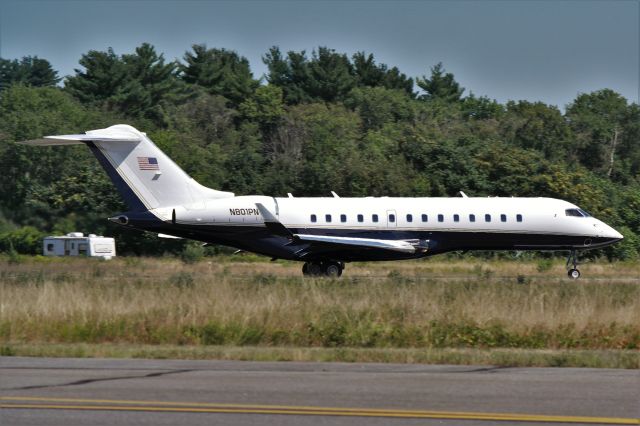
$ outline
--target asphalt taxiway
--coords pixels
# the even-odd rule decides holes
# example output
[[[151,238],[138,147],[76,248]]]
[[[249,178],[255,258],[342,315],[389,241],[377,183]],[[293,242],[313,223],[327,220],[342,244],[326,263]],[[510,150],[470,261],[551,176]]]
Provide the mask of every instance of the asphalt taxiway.
[[[301,363],[158,360],[64,359],[4,357],[0,359],[0,425],[170,425],[174,424],[293,425],[400,425],[461,424],[465,425],[546,424],[640,424],[640,370],[554,368],[496,368],[481,366],[442,366],[391,364]]]

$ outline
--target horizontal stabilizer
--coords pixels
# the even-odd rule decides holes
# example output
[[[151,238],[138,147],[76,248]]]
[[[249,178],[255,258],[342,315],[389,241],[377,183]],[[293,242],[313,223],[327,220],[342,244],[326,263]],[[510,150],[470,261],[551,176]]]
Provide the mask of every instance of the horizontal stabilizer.
[[[84,144],[89,148],[123,197],[130,211],[135,212],[143,212],[149,210],[168,207],[197,205],[199,209],[208,200],[234,197],[233,193],[214,190],[201,185],[192,178],[155,145],[145,133],[125,124],[117,124],[104,129],[89,130],[82,134],[72,134],[49,136],[38,139],[22,142],[27,145],[40,146]]]
[[[44,138],[39,139],[22,141],[17,143],[22,145],[37,146],[47,146],[68,145],[81,145],[85,143],[81,141],[68,139],[69,140],[60,140]]]
[[[138,142],[141,140],[139,137],[130,135],[117,135],[109,136],[94,134],[75,134],[71,135],[46,136],[43,138],[19,142],[21,144],[35,146],[75,145],[89,142],[105,142],[109,141],[116,142]]]
[[[297,234],[293,236],[299,240],[304,241],[315,242],[365,248],[375,248],[407,253],[416,253],[416,246],[405,240],[386,240],[362,238],[328,236],[322,235],[317,235]]]

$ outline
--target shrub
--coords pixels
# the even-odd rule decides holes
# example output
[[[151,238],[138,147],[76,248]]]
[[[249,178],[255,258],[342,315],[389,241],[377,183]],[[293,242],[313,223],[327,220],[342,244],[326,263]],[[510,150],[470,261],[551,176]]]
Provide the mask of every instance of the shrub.
[[[201,260],[204,256],[204,249],[201,244],[197,243],[193,243],[189,242],[184,248],[180,255],[183,262],[190,264],[195,263]]]
[[[636,235],[632,230],[625,226],[623,226],[618,229],[623,235],[625,239],[608,248],[610,251],[609,255],[610,259],[629,260],[637,259],[640,252],[640,236]]]
[[[552,268],[553,264],[553,259],[551,258],[546,258],[538,261],[537,266],[537,271],[541,273],[544,272],[548,271]]]
[[[9,253],[13,250],[20,254],[39,254],[42,250],[42,240],[45,234],[33,227],[29,226],[26,226],[21,228],[0,234],[0,251],[7,252]]]

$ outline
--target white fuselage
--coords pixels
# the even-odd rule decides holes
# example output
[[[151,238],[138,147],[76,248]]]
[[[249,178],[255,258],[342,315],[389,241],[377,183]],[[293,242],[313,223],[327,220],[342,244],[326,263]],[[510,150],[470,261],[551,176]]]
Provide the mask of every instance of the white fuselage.
[[[622,235],[606,224],[566,201],[548,198],[505,198],[499,197],[477,198],[406,198],[384,197],[349,198],[278,198],[263,196],[239,196],[150,210],[160,222],[172,225],[164,228],[145,228],[153,231],[222,244],[279,258],[296,260],[333,259],[344,261],[371,260],[394,260],[420,257],[457,250],[582,250],[606,246],[621,239]]]
[[[547,198],[503,198],[499,197],[477,198],[406,198],[384,197],[348,198],[277,198],[262,196],[239,196],[231,198],[211,200],[196,206],[176,206],[177,222],[181,224],[231,226],[260,226],[265,222],[254,204],[261,203],[274,212],[282,224],[291,229],[327,230],[408,231],[463,232],[488,234],[499,233],[514,233],[576,236],[588,238],[623,238],[620,234],[608,225],[593,217],[583,217],[567,216],[566,209],[577,209],[575,205],[562,200]],[[172,208],[152,211],[164,220],[169,220]]]

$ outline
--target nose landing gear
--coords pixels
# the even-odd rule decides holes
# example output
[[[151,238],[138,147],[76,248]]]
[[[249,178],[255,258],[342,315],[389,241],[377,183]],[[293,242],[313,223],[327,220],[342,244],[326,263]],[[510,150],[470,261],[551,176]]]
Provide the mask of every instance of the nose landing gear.
[[[335,278],[341,276],[344,268],[344,263],[340,262],[332,261],[326,261],[322,262],[305,262],[302,268],[303,276],[325,276]]]
[[[570,263],[572,264],[573,268],[569,269],[568,272],[568,276],[573,279],[577,279],[579,278],[581,274],[579,270],[577,268],[578,263],[577,254],[576,250],[571,250],[571,252],[568,259],[566,264],[568,268]]]

